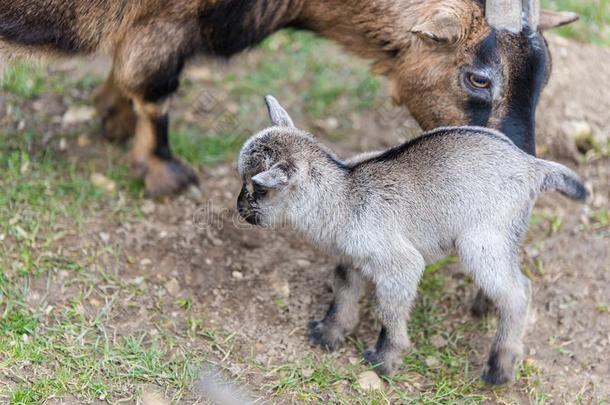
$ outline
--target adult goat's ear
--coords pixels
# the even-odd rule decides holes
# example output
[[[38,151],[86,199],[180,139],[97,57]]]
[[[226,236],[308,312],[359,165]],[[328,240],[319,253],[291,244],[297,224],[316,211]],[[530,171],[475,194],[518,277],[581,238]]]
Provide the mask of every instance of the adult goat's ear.
[[[579,20],[580,16],[576,13],[564,11],[558,11],[542,10],[540,14],[539,28],[543,31],[559,27],[570,24]]]
[[[449,45],[457,42],[460,38],[462,31],[462,22],[458,15],[450,10],[440,10],[429,17],[425,17],[409,30],[421,39],[428,43],[435,44]]]
[[[268,110],[269,116],[273,125],[283,127],[289,127],[294,128],[295,126],[291,118],[287,112],[280,104],[276,98],[270,95],[265,96],[265,100]]]
[[[262,187],[269,189],[278,189],[282,188],[288,184],[289,176],[288,170],[286,169],[286,165],[280,162],[281,163],[277,163],[269,169],[258,174],[252,177],[252,182]]]

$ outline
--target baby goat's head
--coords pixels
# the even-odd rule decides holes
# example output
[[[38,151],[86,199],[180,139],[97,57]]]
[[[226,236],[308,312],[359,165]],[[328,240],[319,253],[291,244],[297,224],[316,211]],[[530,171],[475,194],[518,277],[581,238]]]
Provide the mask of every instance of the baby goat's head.
[[[307,133],[296,128],[288,114],[272,96],[266,96],[266,101],[270,118],[274,126],[266,129],[251,137],[243,146],[239,156],[238,169],[243,185],[237,204],[240,215],[248,222],[255,225],[270,226],[276,226],[286,219],[285,215],[289,215],[293,208],[295,192],[303,191],[301,187],[308,172],[308,161],[315,158],[316,152],[320,148],[316,141]]]

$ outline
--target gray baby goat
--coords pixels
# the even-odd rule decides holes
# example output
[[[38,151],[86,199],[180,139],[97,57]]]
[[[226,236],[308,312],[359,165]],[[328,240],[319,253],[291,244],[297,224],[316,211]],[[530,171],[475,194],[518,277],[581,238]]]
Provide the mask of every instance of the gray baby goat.
[[[526,231],[530,214],[538,194],[544,191],[556,190],[575,200],[585,200],[588,193],[576,174],[562,165],[533,157],[521,151],[504,135],[494,130],[473,127],[441,128],[385,152],[363,155],[345,163],[307,133],[296,128],[290,117],[272,96],[266,98],[273,126],[251,137],[241,149],[238,167],[243,186],[238,202],[239,213],[250,223],[267,227],[290,226],[319,247],[341,257],[334,279],[334,300],[323,320],[310,323],[310,342],[334,350],[357,325],[360,291],[364,280],[373,281],[382,329],[374,349],[364,353],[365,360],[383,374],[393,374],[410,344],[407,332],[407,321],[425,265],[453,253],[459,256],[463,269],[498,309],[499,325],[482,377],[489,384],[503,384],[513,379],[515,364],[522,351],[522,341],[530,297],[530,282],[519,269],[518,245]]]

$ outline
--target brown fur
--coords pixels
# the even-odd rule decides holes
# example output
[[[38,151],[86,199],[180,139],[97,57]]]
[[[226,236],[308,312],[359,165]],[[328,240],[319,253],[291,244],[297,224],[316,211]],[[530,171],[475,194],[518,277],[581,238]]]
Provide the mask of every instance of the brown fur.
[[[456,77],[456,68],[473,63],[475,48],[491,31],[484,18],[481,0],[173,0],[141,0],[137,1],[113,0],[16,0],[0,5],[0,55],[62,55],[85,54],[101,51],[114,58],[112,72],[105,84],[96,92],[95,103],[104,124],[106,138],[124,141],[135,130],[136,136],[133,153],[134,165],[152,195],[172,194],[197,181],[192,172],[172,156],[168,143],[166,125],[159,125],[165,113],[162,103],[176,90],[183,65],[196,52],[228,56],[254,45],[272,33],[287,26],[310,29],[341,44],[351,52],[373,61],[373,71],[391,79],[395,101],[406,105],[424,129],[445,125],[472,123],[464,103],[464,94]],[[507,107],[498,104],[490,115],[489,125],[500,128]],[[507,46],[503,58],[518,56],[518,50]]]

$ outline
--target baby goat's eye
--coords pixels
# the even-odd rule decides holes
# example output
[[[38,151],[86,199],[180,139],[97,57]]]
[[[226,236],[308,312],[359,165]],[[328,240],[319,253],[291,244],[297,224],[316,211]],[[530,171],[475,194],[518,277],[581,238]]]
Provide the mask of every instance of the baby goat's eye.
[[[487,89],[491,87],[491,81],[487,78],[483,76],[473,73],[468,74],[468,79],[471,85],[476,88],[483,89]]]
[[[253,190],[252,197],[256,200],[257,200],[266,196],[268,192],[268,190],[262,186],[259,185],[255,183],[253,183]]]

